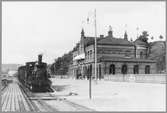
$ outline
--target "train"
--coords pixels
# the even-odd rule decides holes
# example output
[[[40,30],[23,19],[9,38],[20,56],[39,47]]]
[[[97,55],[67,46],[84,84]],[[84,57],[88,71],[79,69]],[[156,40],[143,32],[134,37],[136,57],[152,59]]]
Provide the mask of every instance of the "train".
[[[53,92],[52,88],[51,87],[52,83],[50,79],[49,80],[50,76],[50,75],[47,68],[47,63],[43,62],[42,61],[42,54],[38,55],[38,61],[30,62],[25,62],[27,63],[23,66],[20,66],[18,69],[18,79],[21,84],[27,88],[32,92]]]

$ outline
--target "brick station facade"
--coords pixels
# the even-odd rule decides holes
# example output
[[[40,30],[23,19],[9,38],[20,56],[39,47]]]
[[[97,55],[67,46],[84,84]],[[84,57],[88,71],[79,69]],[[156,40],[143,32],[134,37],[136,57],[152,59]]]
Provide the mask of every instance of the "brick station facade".
[[[128,41],[128,36],[126,32],[125,33],[123,38],[115,38],[113,35],[113,31],[110,29],[107,36],[100,35],[100,37],[97,37],[97,78],[101,79],[102,78],[106,75],[110,75],[110,74],[114,75],[121,74],[127,75],[125,74],[151,74],[156,73],[156,61],[152,60],[148,58],[150,52],[149,47],[147,42],[144,42],[138,38],[134,41]],[[77,78],[89,78],[89,76],[95,77],[95,68],[94,70],[95,64],[95,50],[94,37],[86,37],[84,33],[84,30],[82,28],[81,34],[81,38],[79,43],[77,43],[73,50],[73,62],[70,66],[69,69],[69,73]]]

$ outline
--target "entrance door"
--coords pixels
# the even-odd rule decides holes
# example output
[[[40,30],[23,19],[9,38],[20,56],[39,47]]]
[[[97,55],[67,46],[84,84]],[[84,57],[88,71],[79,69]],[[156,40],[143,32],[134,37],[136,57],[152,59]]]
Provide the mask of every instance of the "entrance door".
[[[89,80],[92,75],[92,65],[89,65],[87,71],[87,75],[88,75],[87,77]]]
[[[76,72],[76,78],[79,79],[79,69],[77,69]]]
[[[81,69],[79,67],[76,72],[77,76],[77,79],[81,78],[82,74],[81,73]]]
[[[121,69],[122,73],[123,74],[127,74],[127,65],[124,64],[122,67],[122,71]]]
[[[99,65],[99,79],[101,79],[101,65]]]
[[[92,75],[92,63],[90,66],[89,74],[90,76],[89,77],[93,76]]]

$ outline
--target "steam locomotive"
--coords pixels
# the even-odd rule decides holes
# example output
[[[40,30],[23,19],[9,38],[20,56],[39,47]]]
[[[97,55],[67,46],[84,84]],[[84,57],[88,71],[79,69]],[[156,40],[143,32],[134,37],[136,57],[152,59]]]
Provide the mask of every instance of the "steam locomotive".
[[[42,55],[40,55],[42,54],[38,55],[38,61],[34,62],[26,62],[26,65],[24,66],[19,67],[18,70],[18,79],[22,85],[23,85],[29,89],[30,91],[35,92],[53,92],[53,91],[51,87],[51,83],[53,83],[49,80],[50,76],[47,69],[47,63],[42,62]]]

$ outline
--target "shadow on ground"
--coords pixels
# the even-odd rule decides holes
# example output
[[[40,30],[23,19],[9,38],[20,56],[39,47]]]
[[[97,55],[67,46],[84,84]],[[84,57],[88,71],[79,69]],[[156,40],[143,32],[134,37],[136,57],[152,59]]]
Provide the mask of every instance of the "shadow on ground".
[[[59,92],[63,91],[69,88],[71,86],[69,85],[55,85],[51,87],[53,88],[58,92]]]

